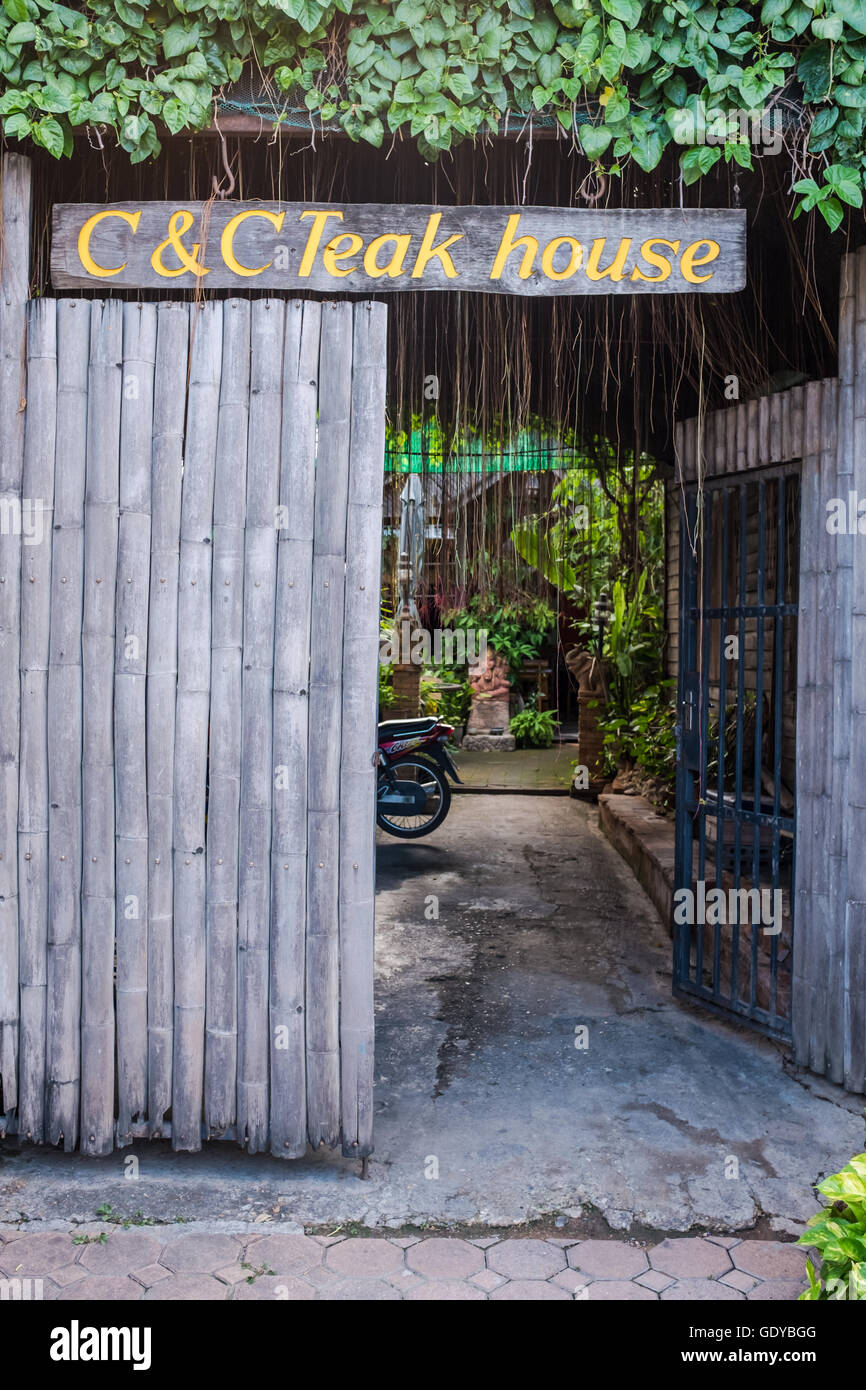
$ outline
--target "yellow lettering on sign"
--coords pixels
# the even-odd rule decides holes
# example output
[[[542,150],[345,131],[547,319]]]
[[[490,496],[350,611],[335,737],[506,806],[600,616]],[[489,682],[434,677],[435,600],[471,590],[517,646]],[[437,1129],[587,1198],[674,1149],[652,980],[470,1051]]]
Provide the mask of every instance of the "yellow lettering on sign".
[[[194,223],[194,214],[187,210],[179,210],[170,216],[169,223],[168,237],[156,247],[151,257],[151,265],[156,273],[165,278],[175,278],[188,272],[198,277],[206,274],[210,271],[199,262],[200,243],[194,243],[190,253],[181,240]],[[173,249],[181,264],[178,268],[170,269],[165,266],[162,258],[164,253],[169,247]]]
[[[717,258],[720,253],[720,246],[718,242],[709,239],[705,239],[691,244],[683,251],[680,264],[683,277],[691,283],[702,283],[708,281],[715,272],[700,276],[694,273],[694,267],[704,265]],[[696,255],[697,249],[703,246],[708,248],[707,253],[701,256]]]
[[[652,248],[656,246],[663,246],[668,248],[675,254],[679,251],[680,240],[672,241],[656,238],[652,238],[642,244],[640,250],[640,255],[649,266],[659,271],[657,275],[647,275],[636,265],[632,272],[631,280],[663,281],[670,277],[672,267],[670,258],[656,252]]]
[[[527,235],[516,238],[514,234],[519,226],[520,213],[509,216],[489,278],[499,280],[509,256],[520,247],[525,247],[518,275],[522,279],[527,279],[531,273],[539,244],[537,238]]]
[[[542,254],[541,263],[544,274],[549,278],[556,281],[560,281],[570,278],[582,264],[583,256],[583,249],[580,242],[569,236],[562,236],[549,241]],[[567,266],[561,270],[556,270],[554,266],[554,258],[559,247],[568,245],[571,249],[571,255]]]
[[[333,216],[343,221],[343,212],[331,210],[306,210],[300,214],[300,220],[311,217],[313,222],[298,272],[299,277],[308,277],[313,269],[315,259],[328,218]]]
[[[608,277],[615,281],[621,281],[624,277],[624,267],[631,245],[631,238],[621,239],[617,253],[610,266],[604,269],[600,268],[599,263],[601,255],[606,243],[606,238],[598,238],[594,240],[587,262],[586,271],[587,277],[595,281]]]
[[[125,268],[126,262],[114,268],[107,268],[96,263],[90,250],[90,239],[93,231],[100,222],[107,218],[113,217],[121,219],[129,225],[135,234],[142,214],[141,209],[133,213],[121,210],[106,209],[91,216],[80,229],[77,246],[79,258],[85,270],[95,277],[106,278],[116,275]]]
[[[411,240],[411,234],[383,234],[371,241],[366,250],[364,257],[364,271],[372,278],[380,278],[386,274],[392,279],[404,274],[403,265]],[[379,267],[377,259],[379,249],[389,243],[393,243],[395,249],[386,267]]]
[[[420,278],[431,258],[438,257],[448,279],[459,277],[454,265],[448,248],[462,238],[463,234],[453,234],[435,246],[435,236],[441,221],[441,213],[433,213],[429,218],[410,278]]]
[[[273,262],[269,261],[258,267],[253,268],[245,266],[238,261],[234,251],[234,238],[238,229],[245,220],[255,217],[263,218],[271,224],[277,233],[281,230],[286,214],[282,212],[278,214],[262,209],[252,209],[237,214],[231,218],[224,228],[221,238],[221,253],[226,266],[236,274],[246,277],[256,276],[271,266]]]
[[[322,251],[322,259],[326,272],[333,277],[344,277],[350,275],[358,267],[352,266],[344,268],[336,264],[357,253],[363,247],[363,238],[356,234],[344,233],[331,240]],[[345,249],[339,250],[340,243],[348,243]]]

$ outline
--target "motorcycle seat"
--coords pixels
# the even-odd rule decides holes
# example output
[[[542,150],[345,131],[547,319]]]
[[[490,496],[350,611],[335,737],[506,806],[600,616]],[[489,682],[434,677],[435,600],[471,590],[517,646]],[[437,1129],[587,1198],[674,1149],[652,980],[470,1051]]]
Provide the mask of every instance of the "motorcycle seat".
[[[434,717],[386,721],[378,725],[379,738],[396,738],[429,732],[439,723],[438,718]]]

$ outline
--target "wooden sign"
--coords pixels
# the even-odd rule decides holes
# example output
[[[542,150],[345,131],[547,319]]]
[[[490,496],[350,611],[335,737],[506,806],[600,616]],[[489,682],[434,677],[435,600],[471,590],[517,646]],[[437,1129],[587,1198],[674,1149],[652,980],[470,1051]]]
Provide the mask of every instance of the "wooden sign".
[[[234,202],[196,203],[58,204],[53,208],[52,279],[55,288],[201,288],[365,293],[414,290],[456,290],[538,296],[557,295],[734,292],[745,287],[745,210],[592,210],[545,207],[439,207],[411,205]]]

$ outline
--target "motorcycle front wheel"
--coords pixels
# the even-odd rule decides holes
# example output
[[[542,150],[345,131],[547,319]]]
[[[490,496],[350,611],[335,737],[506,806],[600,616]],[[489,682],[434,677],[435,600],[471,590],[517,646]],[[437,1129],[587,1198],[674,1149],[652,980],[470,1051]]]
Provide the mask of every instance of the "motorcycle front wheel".
[[[405,815],[391,809],[378,809],[377,814],[377,825],[387,833],[400,838],[419,838],[430,833],[443,821],[449,810],[451,798],[451,789],[445,776],[436,765],[417,756],[407,755],[391,764],[390,770],[395,776],[398,792],[400,781],[408,781],[421,785],[426,795],[423,811],[408,810]],[[388,780],[383,770],[379,776],[379,793],[388,790]]]

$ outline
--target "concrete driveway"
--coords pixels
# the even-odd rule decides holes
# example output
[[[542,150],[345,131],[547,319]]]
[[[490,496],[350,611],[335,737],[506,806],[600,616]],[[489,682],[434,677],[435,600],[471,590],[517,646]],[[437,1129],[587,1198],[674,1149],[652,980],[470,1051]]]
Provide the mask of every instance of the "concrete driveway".
[[[379,848],[376,1147],[368,1182],[358,1180],[357,1167],[328,1152],[292,1163],[241,1154],[233,1144],[212,1145],[200,1155],[174,1155],[166,1144],[141,1144],[100,1161],[26,1148],[0,1162],[0,1222],[23,1218],[91,1220],[99,1203],[165,1220],[281,1220],[298,1223],[509,1225],[566,1212],[575,1234],[794,1231],[817,1206],[810,1185],[863,1149],[862,1100],[793,1071],[780,1047],[671,999],[669,941],[642,889],[596,828],[596,808],[561,797],[480,794],[457,797],[442,829],[414,845],[381,836]],[[131,1181],[129,1155],[140,1161]]]

